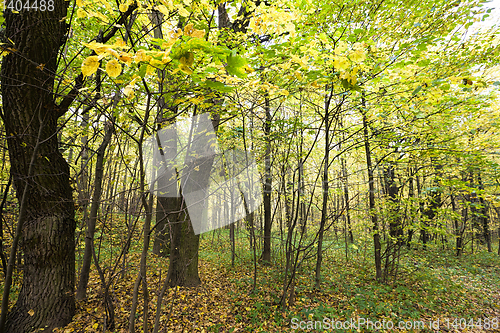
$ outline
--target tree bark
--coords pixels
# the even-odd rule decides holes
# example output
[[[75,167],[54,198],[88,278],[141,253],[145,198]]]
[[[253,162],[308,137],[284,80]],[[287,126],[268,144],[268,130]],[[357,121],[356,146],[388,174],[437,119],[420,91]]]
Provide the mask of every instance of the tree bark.
[[[82,300],[86,298],[86,291],[89,278],[91,262],[92,262],[92,251],[94,235],[102,191],[102,182],[104,171],[104,157],[107,147],[111,141],[111,137],[113,132],[113,125],[110,123],[106,125],[106,131],[102,142],[97,151],[96,172],[95,170],[94,190],[89,219],[87,225],[83,262],[80,274],[79,282],[76,294],[76,300]]]
[[[381,248],[378,218],[375,208],[375,191],[372,160],[371,159],[371,153],[369,140],[368,133],[368,127],[367,123],[366,114],[363,114],[363,121],[364,141],[366,158],[367,170],[368,174],[369,196],[369,211],[372,223],[373,236],[374,242],[374,254],[376,273],[376,279],[381,281],[382,277],[382,267]],[[363,99],[363,106],[364,104],[364,96]]]
[[[1,72],[3,112],[2,116],[8,133],[8,145],[12,174],[18,200],[20,200],[26,186],[28,187],[26,202],[26,216],[22,230],[20,244],[24,257],[23,284],[16,303],[8,317],[4,332],[29,332],[42,327],[47,331],[70,322],[75,312],[74,294],[75,272],[74,234],[75,230],[74,207],[69,179],[69,167],[58,149],[57,132],[57,120],[63,114],[53,100],[54,74],[57,70],[57,59],[67,28],[65,21],[67,1],[55,0],[53,11],[23,11],[15,14],[7,9],[4,14],[6,24],[5,37],[13,42],[14,51],[3,58]],[[29,162],[39,138],[40,142],[33,166],[33,175],[28,178]]]
[[[323,190],[322,203],[320,227],[318,233],[318,239],[317,256],[315,272],[315,288],[319,290],[321,281],[321,268],[323,256],[322,255],[323,250],[322,247],[327,214],[329,191],[329,181],[328,174],[329,162],[330,140],[330,105],[333,94],[333,86],[331,86],[329,90],[329,95],[325,97],[324,109],[325,135],[325,144],[323,172]]]
[[[264,133],[266,141],[265,164],[265,181],[263,191],[264,217],[264,240],[262,256],[262,261],[265,263],[270,264],[271,260],[271,231],[272,227],[271,210],[271,191],[272,187],[271,166],[271,140],[270,136],[272,117],[270,107],[270,102],[268,96],[265,99],[265,106],[266,118],[264,126]]]
[[[488,252],[492,252],[491,236],[489,228],[489,220],[487,202],[485,201],[483,196],[481,195],[479,198],[481,206],[480,211],[480,217],[483,234],[483,237],[487,245]],[[479,188],[480,190],[484,190],[484,188],[480,174],[478,174],[478,182]]]

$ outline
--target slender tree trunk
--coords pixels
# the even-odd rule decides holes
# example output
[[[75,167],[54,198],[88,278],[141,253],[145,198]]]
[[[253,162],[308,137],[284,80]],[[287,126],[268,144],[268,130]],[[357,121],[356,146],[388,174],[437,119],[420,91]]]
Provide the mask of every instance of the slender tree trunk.
[[[9,10],[4,10],[5,24],[5,40],[10,40],[17,51],[5,56],[2,61],[1,77],[3,112],[2,116],[8,134],[8,144],[13,180],[19,201],[27,186],[26,215],[20,241],[24,259],[23,284],[16,303],[8,317],[4,332],[29,332],[42,327],[47,331],[70,322],[75,312],[74,293],[75,274],[74,237],[75,225],[72,192],[69,180],[69,167],[58,149],[57,132],[57,120],[63,113],[54,102],[54,74],[57,70],[57,59],[67,28],[64,18],[67,13],[67,1],[54,0],[54,11],[23,11],[14,14]],[[31,178],[27,178],[30,160],[38,138],[40,142]],[[44,64],[44,69],[40,70],[37,66]]]
[[[264,126],[264,133],[266,142],[265,163],[265,179],[263,192],[264,216],[264,242],[262,256],[262,261],[266,264],[270,264],[271,260],[271,230],[272,226],[271,213],[271,191],[272,187],[271,166],[271,139],[270,135],[272,118],[271,114],[269,97],[265,96],[265,106],[266,118]]]
[[[324,109],[325,137],[325,146],[323,166],[323,190],[322,205],[320,227],[318,233],[318,237],[317,258],[315,272],[315,288],[320,290],[321,276],[321,270],[323,249],[322,249],[325,225],[326,223],[328,203],[329,191],[329,180],[328,176],[330,143],[330,106],[333,94],[333,86],[327,87],[329,90],[329,95],[325,99]]]
[[[480,210],[481,214],[480,219],[482,223],[481,224],[483,233],[483,237],[487,245],[488,252],[492,252],[491,236],[489,228],[489,220],[487,202],[485,201],[483,195],[479,196],[479,200],[481,205],[481,209]],[[483,191],[484,188],[480,174],[478,174],[478,181],[479,189]]]
[[[408,235],[406,239],[406,245],[409,249],[410,248],[414,232],[414,220],[415,216],[413,208],[413,202],[414,201],[410,201],[410,224],[408,232]],[[415,197],[414,190],[414,178],[412,173],[412,169],[410,166],[409,170],[408,189],[408,196],[410,200],[411,200]]]
[[[107,123],[106,128],[105,135],[102,142],[97,151],[96,169],[95,174],[94,187],[94,191],[92,199],[91,209],[87,227],[85,242],[85,247],[82,266],[76,296],[76,300],[82,300],[86,298],[86,291],[89,278],[91,262],[92,262],[92,251],[95,229],[102,192],[102,183],[104,171],[104,157],[107,147],[111,141],[111,138],[113,131],[112,123]]]
[[[3,211],[5,206],[12,182],[12,173],[9,177],[9,178],[8,182],[3,192],[3,196],[2,200],[0,204],[0,256],[2,264],[3,271],[4,273],[4,278],[7,273],[7,261],[4,252],[4,246],[3,241],[4,237],[3,228],[3,222],[4,220],[3,215]]]
[[[368,127],[367,123],[366,114],[363,114],[363,124],[364,140],[366,159],[368,176],[369,192],[369,211],[372,223],[374,246],[375,265],[376,271],[376,279],[380,281],[382,278],[382,268],[381,247],[379,230],[378,217],[375,208],[375,187],[373,173],[373,169],[368,131]],[[363,99],[363,104],[365,104],[364,101],[364,96]]]
[[[390,201],[391,205],[390,211],[390,215],[389,232],[390,236],[396,239],[396,243],[400,245],[402,243],[403,229],[398,213],[399,208],[398,205],[399,202],[398,197],[399,188],[398,187],[395,180],[395,171],[393,166],[389,165],[385,170],[384,178],[386,183],[386,191]]]
[[[348,182],[348,176],[345,158],[341,157],[342,178],[343,180],[343,187],[345,206],[345,213],[348,231],[348,237],[350,244],[354,243],[353,231],[352,230],[350,212],[350,204]]]

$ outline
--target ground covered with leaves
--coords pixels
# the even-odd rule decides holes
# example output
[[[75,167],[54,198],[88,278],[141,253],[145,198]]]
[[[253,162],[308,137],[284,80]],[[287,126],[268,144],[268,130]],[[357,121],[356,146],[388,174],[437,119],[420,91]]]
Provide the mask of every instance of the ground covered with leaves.
[[[178,288],[168,289],[164,297],[160,319],[161,332],[269,332],[334,331],[343,332],[368,331],[367,326],[347,329],[308,329],[307,324],[328,319],[331,323],[364,320],[393,322],[396,326],[399,321],[409,322],[422,321],[427,324],[439,322],[440,330],[446,332],[467,332],[498,331],[478,328],[479,319],[493,323],[500,318],[500,257],[494,253],[465,254],[462,258],[455,257],[452,252],[431,247],[424,251],[403,249],[397,277],[385,284],[377,283],[374,279],[373,264],[369,249],[361,250],[349,249],[347,256],[341,245],[325,251],[322,290],[314,290],[314,261],[304,263],[297,274],[295,297],[285,310],[280,308],[280,299],[283,286],[282,266],[278,260],[268,267],[258,263],[257,288],[253,291],[253,256],[251,251],[240,250],[232,268],[230,258],[230,246],[206,237],[201,241],[200,256],[200,276],[203,284],[196,288]],[[104,316],[102,291],[97,273],[93,270],[89,286],[88,300],[77,303],[77,312],[72,323],[56,332],[103,332]],[[136,277],[140,254],[132,252],[129,259],[130,268],[122,279],[118,277],[111,290],[115,311],[115,332],[128,332],[128,322],[131,309],[133,285]],[[152,256],[148,260],[148,283],[150,296],[148,318],[150,331],[154,324],[157,298],[168,268],[168,259]],[[140,303],[136,316],[136,332],[142,332],[144,308]],[[397,329],[401,332],[429,332],[438,330],[427,327],[423,329]],[[301,320],[304,329],[297,328]],[[377,331],[390,331],[387,327]]]

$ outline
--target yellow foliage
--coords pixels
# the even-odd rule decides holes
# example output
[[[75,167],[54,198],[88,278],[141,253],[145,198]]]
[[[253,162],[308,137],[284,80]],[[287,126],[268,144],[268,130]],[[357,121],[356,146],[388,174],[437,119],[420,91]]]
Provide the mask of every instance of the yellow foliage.
[[[122,52],[119,56],[119,60],[125,63],[130,66],[132,62],[132,56],[128,53]]]
[[[79,8],[77,11],[77,18],[85,18],[87,17],[87,13],[83,9]]]
[[[187,66],[183,64],[181,64],[180,66],[179,64],[179,69],[186,74],[190,75],[191,74],[194,72]]]
[[[158,7],[157,5],[157,8],[160,12],[166,16],[168,16],[170,13],[167,7],[163,5],[159,5]]]
[[[124,3],[123,3],[119,5],[119,8],[120,12],[126,12],[129,6],[128,4]]]
[[[334,61],[334,66],[336,70],[344,70],[348,68],[350,64],[347,58],[343,56],[335,56]]]
[[[181,64],[187,66],[191,66],[194,62],[194,55],[192,52],[188,52],[182,56],[179,60]]]
[[[335,54],[339,54],[345,52],[343,51],[347,50],[347,43],[346,43],[343,41],[339,41],[336,46],[334,50]]]
[[[190,15],[190,14],[182,5],[178,5],[178,11],[179,15],[184,16],[182,17],[186,17]]]
[[[133,85],[130,85],[130,84],[124,88],[123,91],[124,95],[128,98],[129,98],[129,99],[134,97],[134,92]]]
[[[141,49],[142,50],[137,51],[136,55],[135,53],[134,61],[137,63],[143,62],[147,62],[151,60],[151,56],[147,55],[145,51]]]
[[[99,61],[98,56],[89,56],[89,57],[85,59],[82,63],[81,68],[82,74],[86,77],[91,75],[95,73],[97,70],[99,66]]]
[[[106,64],[106,71],[109,76],[113,78],[114,78],[120,75],[122,68],[121,64],[117,61],[118,60],[113,59]]]
[[[90,49],[94,51],[99,55],[104,54],[109,54],[113,47],[114,46],[110,45],[94,42],[89,42],[91,43],[84,43],[83,45]]]
[[[366,58],[365,52],[362,50],[359,49],[354,51],[349,54],[349,57],[353,62],[358,63],[364,61]]]
[[[184,29],[184,35],[185,35],[196,38],[203,38],[205,35],[205,31],[195,29],[192,23],[187,25],[186,26]]]
[[[184,29],[184,34],[188,36],[192,35],[191,34],[194,30],[194,26],[191,22],[190,24],[186,25]]]
[[[169,11],[172,11],[174,8],[173,4],[171,0],[168,1],[164,0],[160,0],[161,3],[167,7]]]
[[[109,21],[108,17],[100,12],[91,12],[90,15],[98,18],[102,20],[103,22],[108,23],[109,23]]]

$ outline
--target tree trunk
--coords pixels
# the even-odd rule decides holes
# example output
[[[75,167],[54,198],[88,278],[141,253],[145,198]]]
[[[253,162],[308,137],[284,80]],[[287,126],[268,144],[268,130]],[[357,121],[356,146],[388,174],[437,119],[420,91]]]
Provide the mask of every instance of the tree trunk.
[[[328,176],[330,141],[329,135],[330,129],[330,115],[329,113],[331,100],[333,95],[333,86],[331,86],[329,90],[329,95],[325,97],[324,111],[325,111],[324,117],[325,129],[325,146],[323,166],[323,190],[322,205],[320,227],[318,233],[318,237],[317,258],[315,272],[315,288],[320,289],[321,277],[322,254],[323,250],[322,247],[327,214],[329,191],[329,180]]]
[[[481,195],[479,198],[481,206],[480,213],[481,213],[480,217],[483,234],[483,237],[487,245],[488,252],[492,252],[491,236],[489,228],[489,222],[488,211],[487,202],[485,201],[483,196]],[[484,190],[484,188],[480,174],[478,174],[478,182],[479,188],[480,190]]]
[[[378,217],[375,208],[375,190],[373,172],[373,167],[371,157],[371,153],[368,132],[368,128],[366,116],[367,115],[363,114],[363,122],[364,140],[366,159],[368,176],[369,194],[369,213],[371,218],[372,224],[374,244],[374,255],[376,271],[376,279],[381,281],[382,277],[382,268],[381,247],[379,229],[378,221]],[[364,96],[363,98],[363,105],[364,103]]]
[[[89,278],[91,262],[92,262],[92,253],[93,241],[102,191],[102,182],[104,171],[104,157],[107,147],[111,141],[111,138],[113,130],[113,125],[110,123],[106,125],[106,130],[105,135],[101,144],[97,151],[96,172],[95,170],[94,190],[89,219],[87,225],[83,262],[80,274],[79,282],[76,294],[76,300],[82,300],[86,298],[86,290]]]
[[[3,119],[9,134],[8,144],[12,175],[19,201],[27,185],[26,216],[22,230],[20,244],[24,257],[23,283],[17,302],[8,317],[5,332],[30,332],[41,327],[47,331],[70,322],[75,312],[74,291],[75,276],[74,207],[69,178],[69,167],[58,149],[57,132],[57,120],[63,113],[53,101],[54,75],[57,69],[57,59],[67,27],[64,18],[67,11],[67,1],[55,0],[53,11],[23,11],[15,14],[8,10],[3,13],[6,21],[5,37],[13,42],[16,51],[3,58],[1,72]],[[29,162],[39,138],[40,142],[34,163],[32,177],[28,178]],[[43,64],[43,70],[36,67]]]
[[[272,118],[270,108],[270,102],[267,96],[265,99],[265,106],[266,118],[264,126],[264,133],[266,142],[265,163],[265,181],[263,190],[264,218],[264,242],[262,256],[262,261],[266,264],[270,264],[271,260],[271,229],[272,225],[271,214],[271,191],[272,187],[271,166],[271,140],[270,135]]]
[[[171,233],[170,262],[167,279],[170,286],[188,286],[186,287],[198,286],[201,282],[198,272],[198,259],[199,237],[194,232],[189,213],[186,204],[185,197],[181,197],[181,208],[171,227]],[[198,127],[198,124],[193,124],[193,137],[190,149],[186,154],[185,165],[183,171],[181,191],[183,195],[190,193],[200,192],[208,187],[210,172],[215,158],[214,154],[203,157],[190,159],[189,156],[201,156],[200,152],[206,148],[206,133],[203,126]],[[220,119],[219,115],[213,113],[211,120],[213,128],[217,132]],[[200,199],[201,205],[205,198]]]

